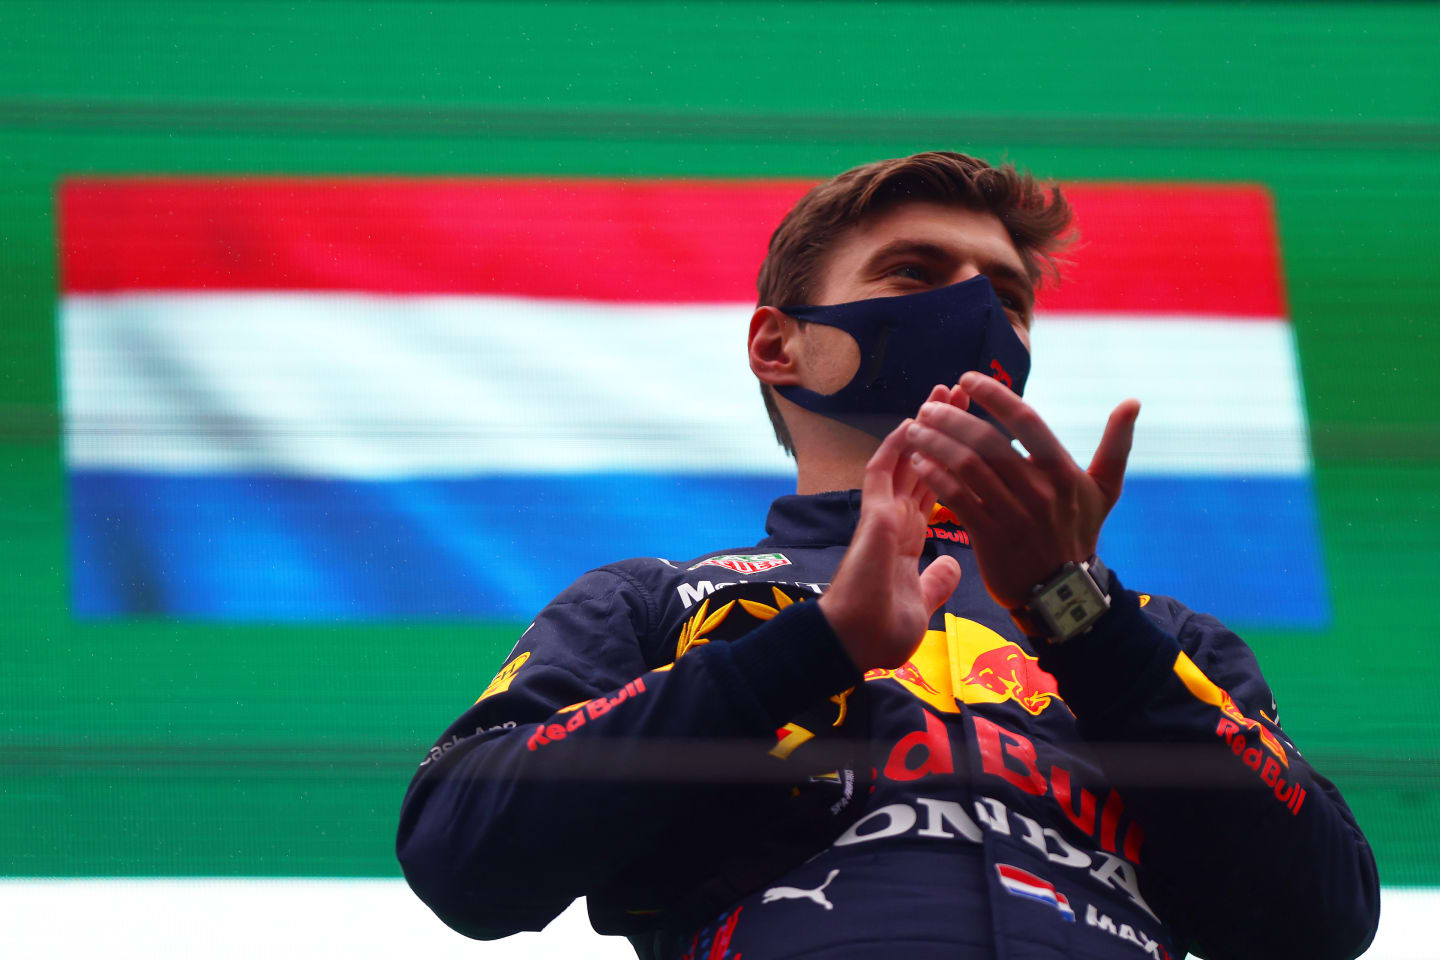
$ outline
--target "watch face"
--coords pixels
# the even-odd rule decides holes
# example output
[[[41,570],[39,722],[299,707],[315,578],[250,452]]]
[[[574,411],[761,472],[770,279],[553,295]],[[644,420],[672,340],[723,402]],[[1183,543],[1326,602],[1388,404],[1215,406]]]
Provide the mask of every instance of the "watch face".
[[[1038,607],[1058,638],[1067,639],[1087,628],[1109,608],[1107,598],[1084,569],[1072,564],[1060,579],[1038,597]]]

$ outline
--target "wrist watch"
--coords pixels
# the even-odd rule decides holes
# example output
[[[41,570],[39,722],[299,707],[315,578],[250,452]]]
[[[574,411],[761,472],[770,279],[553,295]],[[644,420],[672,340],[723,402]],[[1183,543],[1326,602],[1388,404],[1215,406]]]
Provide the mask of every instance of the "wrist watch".
[[[1048,580],[1033,589],[1024,605],[1010,610],[1011,618],[1026,636],[1043,638],[1052,644],[1065,642],[1089,630],[1094,623],[1110,609],[1110,573],[1096,555],[1087,561],[1066,563]]]

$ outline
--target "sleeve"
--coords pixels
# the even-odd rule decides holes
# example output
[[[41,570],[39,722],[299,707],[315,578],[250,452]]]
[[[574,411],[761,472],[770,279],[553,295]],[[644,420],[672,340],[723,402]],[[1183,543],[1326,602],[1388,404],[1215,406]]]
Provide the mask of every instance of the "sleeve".
[[[1173,605],[1178,616],[1146,616],[1138,594],[1127,590],[1112,580],[1113,609],[1089,633],[1041,651],[1041,665],[1055,676],[1063,696],[1077,716],[1077,726],[1144,829],[1143,861],[1176,932],[1208,960],[1297,956],[1351,960],[1367,948],[1378,926],[1379,880],[1370,847],[1336,787],[1310,766],[1278,726],[1273,697],[1248,646],[1216,619]]]
[[[652,643],[649,598],[634,580],[613,568],[589,573],[544,609],[480,699],[450,727],[422,761],[403,800],[397,840],[397,856],[411,889],[449,926],[474,939],[494,939],[522,930],[539,930],[579,896],[605,889],[633,857],[676,829],[704,830],[693,802],[696,789],[671,769],[687,743],[755,738],[773,745],[776,728],[796,713],[855,683],[860,677],[815,603],[796,604],[734,642],[697,645],[673,664],[648,670],[643,653]]]

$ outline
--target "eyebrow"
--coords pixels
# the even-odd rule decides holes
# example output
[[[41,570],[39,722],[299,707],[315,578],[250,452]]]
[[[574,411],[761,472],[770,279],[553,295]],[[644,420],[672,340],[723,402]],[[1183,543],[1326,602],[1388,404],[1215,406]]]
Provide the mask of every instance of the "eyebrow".
[[[899,238],[891,241],[873,253],[866,261],[866,269],[870,269],[883,260],[902,255],[914,256],[933,261],[954,260],[954,255],[950,250],[933,242],[913,239]],[[1022,289],[1028,304],[1033,304],[1035,292],[1030,277],[1024,272],[1003,261],[989,260],[981,264],[982,272],[988,277],[1010,280]]]
[[[871,266],[882,260],[898,255],[911,255],[933,260],[944,260],[953,259],[951,253],[943,247],[931,242],[901,238],[891,241],[876,251],[867,259],[866,266]]]

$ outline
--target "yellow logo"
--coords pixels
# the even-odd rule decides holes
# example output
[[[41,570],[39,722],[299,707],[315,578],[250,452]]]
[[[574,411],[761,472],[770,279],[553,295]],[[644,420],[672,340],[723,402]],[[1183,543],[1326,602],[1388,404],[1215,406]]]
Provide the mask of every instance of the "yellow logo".
[[[676,661],[690,650],[710,642],[707,635],[719,627],[727,618],[737,603],[746,612],[756,619],[763,621],[769,620],[795,601],[777,587],[771,586],[772,594],[775,600],[775,606],[743,598],[725,603],[712,613],[709,609],[709,597],[704,600],[695,614],[684,623],[678,638],[675,657]]]
[[[507,690],[519,670],[529,658],[530,652],[526,651],[502,667],[477,700],[476,704],[489,697]]]
[[[1054,678],[1039,668],[1037,659],[990,628],[976,622],[946,613],[946,630],[928,630],[921,644],[906,664],[894,670],[875,669],[866,672],[865,680],[894,679],[914,695],[942,713],[959,713],[961,703],[996,703],[1014,701],[1031,714],[1038,715],[1054,701],[1061,701]]]
[[[960,709],[952,692],[947,639],[945,631],[928,630],[919,647],[908,661],[897,669],[878,668],[865,671],[864,680],[893,679],[909,692],[941,712],[959,713]]]

